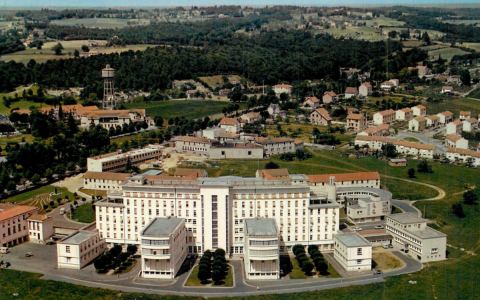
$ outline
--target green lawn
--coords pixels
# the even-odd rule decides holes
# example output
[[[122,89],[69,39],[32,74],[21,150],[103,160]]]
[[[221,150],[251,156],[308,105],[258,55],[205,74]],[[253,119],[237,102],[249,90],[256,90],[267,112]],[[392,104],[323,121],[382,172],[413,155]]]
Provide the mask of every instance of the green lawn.
[[[48,105],[44,103],[35,103],[31,101],[24,100],[20,100],[20,101],[11,103],[9,108],[4,105],[3,102],[4,101],[0,102],[0,113],[8,115],[10,115],[11,110],[14,108],[25,109],[36,108],[47,107],[51,107],[51,105]],[[0,95],[0,99],[4,97]]]
[[[150,24],[150,20],[144,19],[131,19],[109,18],[85,18],[81,19],[75,18],[70,19],[54,20],[50,22],[55,25],[64,26],[83,26],[89,28],[110,28],[108,29],[122,28],[128,26],[128,21],[140,21],[142,25],[146,25]]]
[[[95,221],[95,211],[92,203],[81,204],[78,208],[75,209],[73,215],[72,213],[71,219],[84,223],[90,223]]]
[[[301,269],[298,262],[295,258],[296,257],[290,257],[290,260],[292,268],[291,272],[289,273],[290,279],[303,279],[308,278],[308,277]]]
[[[442,58],[446,60],[450,61],[453,56],[467,54],[468,52],[462,50],[457,48],[443,48],[445,49],[440,49],[436,50],[428,51],[428,54],[431,60],[435,60],[439,58],[438,57],[440,54]]]
[[[190,275],[185,283],[185,286],[204,286],[211,285],[213,281],[209,280],[205,284],[201,283],[199,279],[198,278],[198,271],[199,267],[197,264],[193,269]],[[226,275],[225,279],[222,284],[221,284],[217,286],[229,287],[233,286],[233,272],[231,267],[229,266],[227,275]],[[236,272],[240,272],[240,270],[235,270]]]
[[[173,100],[171,101],[164,101],[148,103],[134,103],[126,104],[128,109],[146,109],[146,113],[150,116],[154,116],[161,115],[165,121],[172,117],[174,118],[183,116],[188,119],[193,119],[221,113],[222,109],[232,103],[225,101],[199,100]],[[240,103],[240,109],[244,109],[245,105]]]

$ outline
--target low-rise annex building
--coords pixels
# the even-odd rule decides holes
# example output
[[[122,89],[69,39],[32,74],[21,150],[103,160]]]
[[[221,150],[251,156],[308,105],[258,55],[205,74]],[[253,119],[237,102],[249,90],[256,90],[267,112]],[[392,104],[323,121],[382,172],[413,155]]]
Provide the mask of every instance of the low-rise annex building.
[[[109,191],[112,190],[121,190],[121,184],[125,183],[132,174],[128,173],[99,172],[88,171],[83,175],[84,189]]]
[[[151,161],[160,160],[162,156],[162,152],[163,146],[157,145],[150,145],[142,149],[137,149],[122,153],[111,153],[103,155],[87,158],[87,167],[88,171],[97,172],[109,172],[124,171],[127,164],[129,160],[132,165],[137,165]]]
[[[386,216],[390,214],[391,210],[392,193],[384,190],[362,187],[364,188],[346,188],[341,191],[345,194],[345,205],[348,219],[356,224],[360,223],[373,222],[384,220]]]
[[[259,279],[280,279],[280,255],[279,251],[280,235],[274,218],[253,218],[244,220],[245,243],[244,250],[244,263],[246,279],[250,280]]]
[[[164,218],[158,217],[151,220],[140,233],[140,246],[142,270],[142,277],[147,278],[160,278],[173,279],[180,270],[182,264],[185,259],[188,252],[188,247],[186,241],[187,237],[185,223],[185,219],[181,218],[170,217]]]
[[[387,124],[381,124],[383,125],[379,125],[372,128],[369,128],[357,134],[359,135],[356,136],[386,136],[389,134],[390,126]]]
[[[92,261],[106,250],[105,238],[104,240],[96,228],[96,223],[94,222],[75,232],[57,242],[57,261],[59,269],[81,269]]]
[[[341,233],[334,236],[334,259],[347,271],[364,271],[371,270],[372,264],[372,244],[358,233]]]
[[[446,249],[447,235],[432,228],[427,225],[427,220],[416,216],[410,213],[401,213],[399,214],[393,214],[387,217],[386,228],[387,232],[393,236],[393,240],[392,243],[394,247],[402,249],[406,252],[409,252],[410,256],[418,260],[423,263],[428,262],[446,260]]]
[[[35,214],[28,217],[28,228],[30,241],[33,242],[42,243],[52,237],[55,233],[53,225],[53,217],[51,216]]]

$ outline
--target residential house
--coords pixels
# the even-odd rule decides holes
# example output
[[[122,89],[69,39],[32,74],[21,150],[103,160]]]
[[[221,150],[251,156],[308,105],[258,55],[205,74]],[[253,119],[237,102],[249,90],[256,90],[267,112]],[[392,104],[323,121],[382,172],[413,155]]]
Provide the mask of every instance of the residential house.
[[[445,139],[445,143],[448,149],[449,148],[468,149],[468,140],[460,136],[452,134],[448,135],[447,135]]]
[[[436,115],[440,118],[439,120],[440,124],[446,124],[452,122],[454,118],[454,114],[453,113],[449,111],[445,111]]]
[[[357,145],[360,147],[368,146],[369,149],[376,150],[382,150],[382,146],[386,145],[387,144],[396,144],[394,143],[398,141],[397,140],[393,138],[378,136],[372,136],[358,135],[355,139],[355,145]]]
[[[246,121],[248,122],[246,123],[253,123],[253,122],[261,120],[261,115],[259,113],[255,112],[249,112],[251,113],[247,113],[240,116],[240,118]]]
[[[399,80],[397,79],[390,79],[389,82],[393,83],[395,88],[397,89],[399,86]]]
[[[470,118],[464,121],[463,122],[463,126],[462,130],[466,132],[471,132],[478,129],[478,120],[474,118]]]
[[[384,91],[392,91],[395,87],[394,83],[393,83],[389,81],[384,81],[386,82],[382,82],[380,86],[380,89]]]
[[[280,117],[284,119],[286,118],[286,114],[285,112],[281,110],[281,108],[279,104],[275,104],[271,103],[267,109],[267,110],[271,117],[275,119],[275,118]]]
[[[368,82],[364,82],[359,88],[359,95],[366,97],[371,94],[373,90],[371,84]]]
[[[328,112],[325,108],[316,108],[310,115],[310,120],[311,124],[328,126],[329,125],[331,124],[332,120]]]
[[[345,99],[349,99],[353,97],[357,97],[358,95],[358,89],[355,87],[347,87],[345,91],[344,99],[345,97]]]
[[[349,114],[346,119],[347,121],[347,129],[351,129],[356,132],[360,132],[366,129],[367,127],[367,118],[362,114]]]
[[[461,135],[461,134],[463,127],[463,122],[462,122],[458,119],[454,121],[447,124],[446,127],[446,133],[447,135],[452,134]]]
[[[420,132],[426,129],[427,125],[427,119],[424,117],[417,117],[409,121],[409,130],[414,131]]]
[[[320,100],[316,97],[306,97],[304,102],[302,104],[302,108],[305,109],[309,110],[313,110],[318,108],[320,104]]]
[[[435,127],[439,125],[440,117],[436,115],[432,115],[434,116],[430,116],[426,117],[427,121],[427,128]]]
[[[358,136],[362,135],[367,136],[387,136],[389,133],[390,126],[387,124],[381,124],[383,125],[379,125],[372,128],[369,128],[359,133],[358,132]]]
[[[220,128],[226,129],[225,130],[226,132],[235,133],[235,134],[240,132],[241,130],[241,124],[238,118],[223,118],[220,122],[219,124]]]
[[[409,121],[413,116],[413,110],[409,108],[405,108],[396,111],[396,120],[407,121]]]
[[[445,260],[447,253],[446,245],[447,239],[447,235],[432,228],[427,225],[427,220],[416,216],[410,213],[400,213],[387,216],[386,227],[387,233],[393,236],[392,244],[396,248],[398,248],[409,254],[409,256],[423,263],[428,262]]]
[[[459,119],[462,121],[464,121],[471,118],[471,112],[469,111],[460,111],[459,115]]]
[[[381,111],[374,114],[373,119],[373,123],[376,125],[392,123],[395,121],[396,114],[394,110],[392,109],[388,109],[390,110]]]
[[[287,84],[281,84],[273,86],[273,91],[277,94],[285,93],[287,94],[291,94],[292,86]]]
[[[337,94],[332,91],[328,91],[324,93],[323,98],[323,103],[328,104],[326,103],[336,102],[338,97]]]
[[[409,155],[417,156],[421,158],[433,158],[433,155],[436,154],[435,147],[434,145],[427,144],[413,143],[402,140],[397,140],[394,144],[398,153]]]
[[[441,92],[443,94],[449,94],[453,93],[453,87],[451,86],[443,86]]]
[[[450,148],[447,150],[446,157],[451,161],[457,161],[465,163],[469,160],[471,160],[472,166],[476,167],[480,167],[480,152],[478,151],[471,150],[467,149],[454,148]]]
[[[426,111],[426,107],[422,105],[418,105],[411,108],[414,116],[425,116],[427,115]]]

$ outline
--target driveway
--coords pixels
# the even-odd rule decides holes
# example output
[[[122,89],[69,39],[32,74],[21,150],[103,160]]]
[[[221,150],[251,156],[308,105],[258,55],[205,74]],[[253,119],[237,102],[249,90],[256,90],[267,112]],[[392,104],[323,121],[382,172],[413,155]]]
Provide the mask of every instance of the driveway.
[[[407,200],[392,200],[392,204],[405,212],[411,213],[417,216],[421,217],[421,213],[417,208],[412,205],[414,202]]]
[[[430,144],[435,146],[435,152],[438,154],[445,154],[447,149],[446,148],[442,141],[437,140],[433,139],[433,136],[438,133],[442,133],[446,131],[445,127],[441,127],[435,131],[434,130],[421,133],[403,131],[399,131],[397,135],[393,138],[399,139],[410,138],[414,138],[420,141],[421,143],[426,144]]]

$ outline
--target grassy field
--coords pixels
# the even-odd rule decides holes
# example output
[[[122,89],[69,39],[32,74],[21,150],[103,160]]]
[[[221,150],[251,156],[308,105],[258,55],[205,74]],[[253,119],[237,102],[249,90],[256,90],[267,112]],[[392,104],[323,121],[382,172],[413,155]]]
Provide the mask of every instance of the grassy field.
[[[147,116],[156,116],[161,115],[165,121],[172,117],[174,118],[183,116],[188,119],[193,119],[221,113],[222,108],[226,107],[232,103],[223,101],[201,100],[176,100],[172,101],[164,101],[152,103],[130,103],[125,105],[129,109],[146,109]],[[240,109],[244,109],[245,105],[240,103]]]
[[[389,252],[379,252],[377,253],[372,253],[372,259],[376,264],[375,270],[376,269],[378,269],[384,271],[388,271],[400,268],[405,264],[401,261],[395,256]]]
[[[480,52],[480,43],[463,43],[458,46],[460,46],[469,48],[473,49],[478,52]]]
[[[206,282],[208,283],[202,284],[198,278],[198,271],[199,267],[197,264],[193,269],[190,275],[185,283],[185,286],[203,286],[212,285],[212,281],[210,280]],[[228,272],[225,279],[222,284],[221,284],[217,286],[229,287],[233,286],[233,276],[232,269],[229,265]]]
[[[21,134],[19,135],[7,137],[0,137],[0,145],[5,145],[10,142],[14,142],[18,143],[22,142],[22,138],[24,138],[25,142],[32,142],[36,139],[30,134]]]
[[[462,24],[466,25],[477,24],[477,23],[480,24],[480,20],[444,20],[440,22],[454,24]]]
[[[462,50],[457,48],[442,48],[444,49],[433,50],[428,52],[430,59],[434,60],[438,59],[438,57],[440,54],[442,58],[450,61],[453,56],[467,54],[468,52]]]
[[[67,26],[83,26],[89,28],[108,28],[106,29],[122,28],[128,26],[129,21],[135,21],[140,23],[135,25],[149,25],[151,20],[145,19],[131,19],[109,18],[85,18],[83,19],[72,19],[54,20],[50,22],[54,25]]]
[[[71,219],[79,222],[86,223],[90,223],[95,221],[95,211],[92,203],[81,204],[78,208],[75,209],[73,215],[72,213]]]
[[[384,17],[382,14],[381,16],[377,18],[373,18],[372,20],[362,20],[362,22],[366,22],[366,25],[369,26],[374,26],[375,24],[379,26],[402,26],[406,23],[403,21],[399,21],[395,19]]]
[[[13,102],[10,104],[10,108],[6,107],[3,103],[3,102],[4,101],[0,102],[0,113],[8,115],[10,115],[12,109],[15,108],[24,109],[28,109],[46,107],[51,107],[51,105],[48,105],[44,103],[35,103],[31,101],[23,100],[21,100],[17,102]]]
[[[471,99],[459,98],[454,98],[451,100],[446,100],[442,102],[438,103],[432,103],[428,102],[424,104],[426,106],[428,115],[436,114],[448,110],[458,116],[460,111],[471,111],[473,117],[477,116],[480,111],[480,102]],[[468,96],[470,97],[475,96],[474,91]]]
[[[78,41],[62,41],[60,42],[64,48],[63,55],[55,55],[52,49],[58,42],[51,42],[45,43],[41,50],[37,50],[36,48],[29,48],[25,50],[1,56],[0,60],[4,61],[8,61],[12,60],[26,64],[33,58],[38,63],[42,63],[48,60],[65,59],[73,58],[73,53],[75,49],[81,51],[81,45],[88,45],[88,40],[80,40]],[[156,45],[129,45],[122,47],[106,47],[106,41],[97,40],[99,47],[95,50],[99,53],[103,53],[107,54],[112,53],[118,53],[131,50],[136,51],[138,50],[143,51],[149,47],[153,47]]]
[[[361,39],[371,41],[385,40],[386,37],[378,33],[377,30],[371,27],[365,27],[347,26],[344,31],[340,28],[334,28],[317,30],[322,33],[327,33],[333,35],[337,37],[343,36],[344,37],[351,37],[355,39]]]
[[[6,199],[5,201],[7,202],[14,203],[20,203],[26,201],[35,197],[36,196],[44,194],[48,194],[55,191],[55,187],[54,187],[50,185],[43,187],[25,192]],[[66,188],[57,187],[57,192],[61,194],[59,195],[55,195],[50,198],[55,201],[60,198],[61,199],[65,199],[65,196],[69,195],[69,199],[71,202],[75,198],[73,194],[69,192]]]

